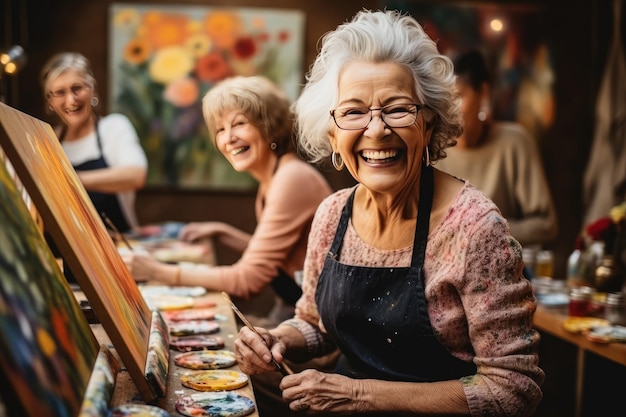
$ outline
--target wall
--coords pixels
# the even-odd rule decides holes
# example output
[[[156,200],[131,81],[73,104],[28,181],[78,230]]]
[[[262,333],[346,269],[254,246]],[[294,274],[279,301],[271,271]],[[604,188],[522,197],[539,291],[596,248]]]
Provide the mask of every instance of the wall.
[[[556,253],[556,274],[563,277],[566,258],[580,229],[581,215],[581,181],[593,133],[593,119],[594,99],[604,61],[604,55],[612,20],[606,13],[611,2],[594,2],[590,0],[550,0],[536,3],[541,4],[553,21],[553,37],[557,108],[556,121],[549,134],[550,139],[542,144],[544,163],[559,215],[561,233],[553,246]],[[101,92],[108,89],[107,59],[108,53],[108,8],[112,1],[57,0],[53,2],[41,2],[33,0],[5,0],[7,7],[15,17],[11,28],[5,28],[1,44],[21,43],[28,52],[28,66],[10,86],[9,103],[32,115],[53,122],[45,112],[37,73],[45,60],[56,52],[68,50],[80,51],[92,61]],[[142,190],[138,197],[138,205],[142,221],[215,219],[224,220],[249,230],[253,228],[254,222],[251,204],[252,194],[241,194],[163,189]],[[276,0],[215,0],[210,2],[186,0],[185,4],[209,4],[213,6],[239,6],[302,9],[306,14],[305,55],[305,70],[313,62],[319,37],[350,17],[361,8],[377,8],[377,0],[358,1],[354,0],[335,1],[329,0],[304,1]],[[328,177],[335,188],[353,183],[347,175],[328,172]],[[176,2],[154,0],[135,3],[171,4]],[[103,94],[101,102],[102,109],[108,108],[107,95]],[[515,3],[501,0],[495,3]]]

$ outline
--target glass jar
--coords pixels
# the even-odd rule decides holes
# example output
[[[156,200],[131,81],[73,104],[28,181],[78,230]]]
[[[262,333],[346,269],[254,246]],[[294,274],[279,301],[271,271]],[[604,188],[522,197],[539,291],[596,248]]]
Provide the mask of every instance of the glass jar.
[[[616,325],[626,326],[626,294],[619,292],[621,293],[607,293],[605,301],[605,319],[609,321],[611,324]]]
[[[569,295],[568,314],[573,317],[584,317],[588,315],[590,310],[590,307],[594,292],[593,288],[581,286],[581,287],[572,288]]]

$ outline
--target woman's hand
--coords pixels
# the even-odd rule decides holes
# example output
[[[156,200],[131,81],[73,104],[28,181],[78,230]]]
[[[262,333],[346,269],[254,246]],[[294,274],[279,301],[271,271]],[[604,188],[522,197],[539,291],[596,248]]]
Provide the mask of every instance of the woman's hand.
[[[365,401],[365,392],[367,385],[366,380],[355,380],[339,374],[324,373],[313,369],[308,369],[297,374],[285,376],[280,383],[283,399],[288,402],[291,410],[296,411],[306,411],[311,414],[322,413],[353,414],[371,411],[367,401]]]
[[[210,238],[216,234],[221,233],[222,229],[220,222],[192,222],[184,226],[180,231],[178,237],[181,240],[190,242],[195,241],[199,239],[206,238]]]
[[[257,327],[256,329],[261,336],[253,332],[246,327],[242,327],[237,338],[234,343],[235,356],[241,370],[247,374],[257,374],[272,371],[277,371],[276,367],[272,362],[272,357],[280,364],[283,360],[283,356],[286,349],[285,345],[272,336],[267,329]]]
[[[142,282],[154,280],[158,280],[157,275],[157,269],[161,266],[160,262],[156,260],[148,253],[136,251],[121,253],[123,260],[132,276],[135,281]]]

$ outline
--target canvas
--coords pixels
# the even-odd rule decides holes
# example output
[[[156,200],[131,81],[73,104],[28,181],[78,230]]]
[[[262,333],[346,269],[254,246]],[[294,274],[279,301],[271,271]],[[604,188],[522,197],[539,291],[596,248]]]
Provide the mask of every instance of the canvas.
[[[201,99],[214,84],[227,77],[235,75],[263,75],[276,82],[293,101],[298,95],[303,79],[302,63],[303,51],[304,13],[296,10],[260,8],[224,8],[183,5],[113,4],[110,8],[110,50],[109,62],[111,111],[123,113],[129,117],[136,129],[149,161],[147,185],[224,189],[251,189],[256,183],[249,174],[236,172],[212,144],[203,119]]]
[[[52,417],[57,416],[77,416],[83,400],[99,348],[95,338],[73,294],[4,164],[0,164],[0,267],[0,397],[6,408],[6,414],[12,416]]]
[[[50,125],[0,102],[0,121],[6,134],[0,129],[0,143],[40,214],[46,231],[50,233],[64,260],[72,271],[125,366],[145,401],[150,402],[158,396],[144,374],[149,343],[152,314],[127,268],[73,168],[67,159]]]

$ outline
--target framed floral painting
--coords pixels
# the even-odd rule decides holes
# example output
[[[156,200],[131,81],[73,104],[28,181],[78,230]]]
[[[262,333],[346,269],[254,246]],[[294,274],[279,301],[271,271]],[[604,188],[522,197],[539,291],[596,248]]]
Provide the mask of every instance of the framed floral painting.
[[[135,126],[149,161],[148,185],[162,185],[193,188],[211,188],[246,189],[254,186],[255,182],[248,174],[236,172],[213,145],[202,117],[201,99],[216,82],[233,75],[264,75],[279,84],[292,100],[297,97],[302,80],[304,13],[296,10],[255,8],[221,8],[204,6],[127,4],[112,4],[109,11],[110,27],[110,111],[126,114]]]

